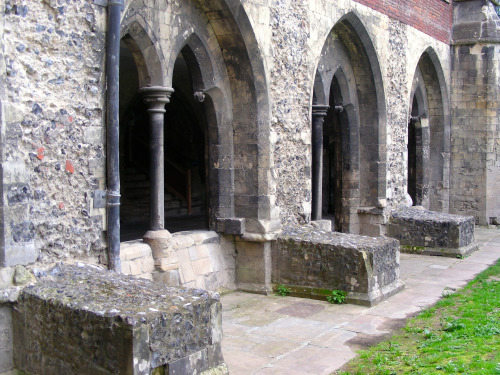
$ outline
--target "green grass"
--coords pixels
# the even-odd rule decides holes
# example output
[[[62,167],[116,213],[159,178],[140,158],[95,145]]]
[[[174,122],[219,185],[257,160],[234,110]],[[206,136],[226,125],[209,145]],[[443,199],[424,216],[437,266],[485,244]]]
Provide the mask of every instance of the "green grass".
[[[419,315],[408,322],[407,326],[390,338],[367,350],[359,351],[359,356],[335,373],[344,375],[353,374],[357,375],[384,374],[500,374],[500,261],[479,275],[463,289],[453,294],[444,294],[442,299],[435,306],[422,311]]]

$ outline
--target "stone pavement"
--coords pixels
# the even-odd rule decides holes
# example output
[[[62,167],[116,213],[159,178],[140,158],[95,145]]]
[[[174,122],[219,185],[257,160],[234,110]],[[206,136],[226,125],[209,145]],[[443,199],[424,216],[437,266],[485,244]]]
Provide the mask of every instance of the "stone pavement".
[[[364,307],[353,305],[332,305],[327,302],[289,297],[267,296],[236,292],[222,296],[224,337],[222,344],[223,354],[231,375],[306,375],[330,374],[355,357],[357,349],[373,344],[404,324],[404,320],[439,300],[443,293],[462,287],[477,274],[500,258],[500,230],[476,228],[476,240],[480,245],[480,249],[465,259],[448,258],[406,254],[401,254],[401,279],[407,284],[403,291],[374,307]]]

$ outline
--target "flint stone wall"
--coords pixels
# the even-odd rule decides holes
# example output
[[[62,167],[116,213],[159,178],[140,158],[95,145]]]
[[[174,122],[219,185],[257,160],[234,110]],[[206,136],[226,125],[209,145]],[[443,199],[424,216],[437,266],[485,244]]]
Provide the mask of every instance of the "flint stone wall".
[[[401,243],[403,251],[420,252],[429,254],[430,253],[437,255],[466,255],[462,252],[456,252],[461,249],[468,252],[474,250],[474,232],[475,224],[474,217],[470,216],[463,216],[440,213],[412,207],[406,207],[393,212],[388,227],[387,236],[398,239]],[[472,247],[469,251],[467,247]]]
[[[380,237],[376,238],[364,236],[325,231],[306,226],[286,228],[278,239],[272,245],[272,283],[277,284],[284,284],[291,287],[295,294],[324,299],[333,290],[341,290],[349,292],[347,302],[366,305],[373,305],[393,295],[403,288],[403,284],[399,278],[399,244],[396,240]]]
[[[165,374],[184,374],[197,373],[216,368],[225,368],[220,347],[222,337],[221,324],[221,306],[218,294],[196,289],[180,289],[167,287],[144,280],[104,271],[87,266],[63,265],[57,267],[47,276],[40,279],[38,283],[23,290],[13,314],[14,336],[14,361],[17,369],[33,374]]]

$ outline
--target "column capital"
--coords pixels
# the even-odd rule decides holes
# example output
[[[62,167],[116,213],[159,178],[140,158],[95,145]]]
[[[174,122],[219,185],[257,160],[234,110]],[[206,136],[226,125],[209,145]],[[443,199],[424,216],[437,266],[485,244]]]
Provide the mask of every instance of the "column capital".
[[[148,107],[148,112],[156,112],[165,113],[164,105],[170,102],[170,97],[174,91],[174,89],[169,87],[157,86],[147,86],[145,87],[139,88],[138,92],[142,95],[144,102]]]
[[[321,105],[316,104],[312,105],[312,115],[320,117],[319,116],[323,117],[327,115],[327,110],[328,112],[329,106],[327,105]]]

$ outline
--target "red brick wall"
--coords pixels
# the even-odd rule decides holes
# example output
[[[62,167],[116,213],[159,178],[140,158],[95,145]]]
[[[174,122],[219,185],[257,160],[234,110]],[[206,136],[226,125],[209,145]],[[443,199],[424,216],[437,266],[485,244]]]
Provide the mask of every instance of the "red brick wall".
[[[413,27],[443,42],[448,43],[450,42],[452,23],[452,4],[442,0],[354,0],[357,2],[365,5]]]

